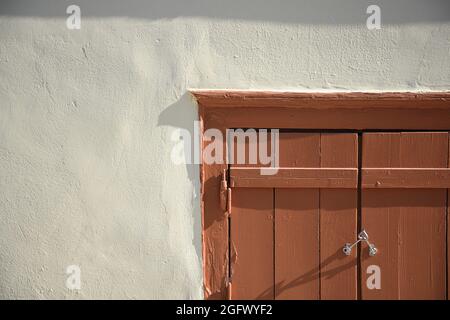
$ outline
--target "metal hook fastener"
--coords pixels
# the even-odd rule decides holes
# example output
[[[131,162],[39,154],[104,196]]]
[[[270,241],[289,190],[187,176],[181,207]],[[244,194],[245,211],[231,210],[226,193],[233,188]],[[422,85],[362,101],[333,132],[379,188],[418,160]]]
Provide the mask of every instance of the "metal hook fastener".
[[[343,251],[346,256],[350,255],[352,251],[352,248],[360,242],[362,241],[366,242],[369,248],[369,255],[371,256],[375,256],[378,250],[377,249],[373,243],[372,244],[368,241],[369,237],[368,233],[364,230],[362,230],[358,235],[358,240],[353,243],[353,244],[350,243],[346,243],[343,248]]]

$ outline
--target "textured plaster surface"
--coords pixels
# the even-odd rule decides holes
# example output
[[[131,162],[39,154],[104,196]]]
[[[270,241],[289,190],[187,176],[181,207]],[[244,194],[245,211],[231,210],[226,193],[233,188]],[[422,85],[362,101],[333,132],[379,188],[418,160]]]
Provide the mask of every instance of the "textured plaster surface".
[[[22,15],[20,10],[0,12],[0,298],[202,298],[201,219],[199,193],[199,168],[195,165],[175,165],[170,160],[172,131],[178,128],[192,129],[197,116],[196,104],[187,92],[190,88],[313,91],[430,91],[450,90],[450,19],[442,19],[442,10],[434,9],[416,21],[395,22],[395,13],[389,12],[392,23],[383,25],[381,30],[368,30],[365,23],[367,15],[363,6],[357,6],[348,25],[340,15],[333,24],[333,12],[341,12],[339,5],[329,2],[319,20],[295,21],[291,7],[285,9],[278,1],[266,0],[277,10],[274,19],[259,16],[252,18],[254,7],[244,5],[237,17],[208,14],[219,2],[202,3],[195,1],[195,9],[186,1],[169,1],[165,8],[166,15],[146,14],[122,16],[115,11],[110,17],[107,13],[96,16],[82,10],[82,30],[67,30],[65,4],[59,13],[44,15],[45,10],[36,3]],[[81,267],[81,291],[71,291],[66,288],[66,267],[73,264]],[[299,13],[306,1],[298,1]]]

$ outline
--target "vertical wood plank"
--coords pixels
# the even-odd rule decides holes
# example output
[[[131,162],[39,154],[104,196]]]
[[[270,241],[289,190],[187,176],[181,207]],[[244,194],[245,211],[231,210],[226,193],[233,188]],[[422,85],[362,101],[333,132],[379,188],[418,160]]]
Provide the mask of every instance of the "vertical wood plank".
[[[369,240],[374,242],[379,251],[377,255],[370,258],[370,261],[365,261],[369,258],[366,249],[362,252],[361,263],[362,268],[361,273],[361,298],[364,299],[394,299],[398,298],[398,271],[399,241],[397,231],[400,228],[399,219],[401,209],[397,206],[389,206],[399,195],[397,190],[362,190],[361,209],[362,209],[361,220],[361,224],[369,233]],[[400,167],[400,134],[363,134],[362,150],[363,154],[362,159],[362,167]],[[377,266],[381,268],[381,288],[379,292],[375,289],[368,290],[366,283],[368,275],[366,274],[368,265]]]
[[[357,299],[357,249],[353,250],[351,256],[345,256],[342,251],[342,247],[347,242],[352,242],[356,239],[357,223],[357,189],[320,189],[320,256],[321,270],[320,283],[321,299]],[[335,167],[358,168],[358,138],[357,134],[321,134],[321,167]]]
[[[274,196],[272,188],[232,188],[232,194],[230,224],[230,252],[232,281],[231,294],[231,299],[257,299],[274,299]],[[231,166],[242,167],[263,167],[258,155],[259,137],[254,140],[250,139],[245,135],[251,131],[244,130],[241,134],[246,138],[242,140],[236,138],[233,142],[233,146],[229,145],[227,149],[233,148],[234,152]],[[239,162],[238,155],[243,150],[244,162]],[[256,153],[254,158],[250,157],[251,150]],[[267,147],[270,151],[270,134]]]
[[[320,275],[319,262],[319,239],[318,235],[319,225],[318,213],[319,199],[318,189],[275,189],[276,208],[275,219],[275,245],[276,243],[275,252],[275,294],[276,299],[319,299],[319,279]]]
[[[449,300],[450,298],[450,265],[449,261],[450,253],[450,228],[449,224],[450,212],[450,189],[448,189],[447,192],[447,215],[446,219],[447,229],[447,300]],[[450,168],[450,133],[449,131],[448,142],[448,168]]]
[[[232,205],[231,232],[232,286],[231,299],[273,299],[274,295],[273,280],[274,280],[273,249],[274,242],[273,233],[273,189],[257,189],[243,188],[233,192]]]
[[[355,299],[357,295],[356,262],[356,252],[349,258],[342,253],[342,244],[355,238],[357,219],[357,190],[320,189],[276,189],[275,194],[275,260],[276,276],[275,287],[277,299]],[[357,167],[357,134],[310,134],[288,133],[280,135],[280,166],[285,167]]]
[[[393,189],[389,190],[363,189],[362,194],[362,226],[368,232],[370,241],[374,243],[379,250],[375,257],[369,257],[367,247],[363,243],[362,262],[362,276],[361,289],[363,299],[445,299],[446,249],[445,229],[446,201],[446,189]],[[448,166],[448,133],[367,133],[363,135],[363,168],[397,167],[402,168],[422,168],[431,167],[440,168]],[[369,289],[366,281],[369,276],[365,271],[372,265],[379,266],[381,271],[381,289]]]
[[[319,260],[319,189],[275,189],[275,299],[320,299],[319,279],[320,275]],[[320,134],[294,133],[280,133],[280,167],[320,167]]]

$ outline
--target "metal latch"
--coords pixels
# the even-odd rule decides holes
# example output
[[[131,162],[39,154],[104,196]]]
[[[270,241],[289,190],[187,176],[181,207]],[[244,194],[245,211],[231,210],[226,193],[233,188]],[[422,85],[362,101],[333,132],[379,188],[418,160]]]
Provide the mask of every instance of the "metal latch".
[[[364,230],[362,230],[358,235],[358,240],[353,243],[354,244],[348,243],[346,243],[343,248],[343,251],[346,256],[350,255],[352,251],[352,248],[358,243],[362,241],[366,242],[369,248],[369,255],[371,256],[375,256],[378,250],[377,249],[374,244],[369,242],[368,239],[369,238],[368,233]]]

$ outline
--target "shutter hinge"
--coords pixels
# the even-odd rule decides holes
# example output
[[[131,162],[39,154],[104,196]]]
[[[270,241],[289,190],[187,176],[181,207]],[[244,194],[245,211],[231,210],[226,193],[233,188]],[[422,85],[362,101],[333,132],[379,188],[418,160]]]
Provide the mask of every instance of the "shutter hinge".
[[[228,300],[232,300],[232,284],[231,277],[228,277],[227,282],[227,296]]]
[[[220,191],[220,203],[221,207],[227,215],[231,215],[231,189],[229,186],[227,178],[227,171],[225,168],[222,173]]]

